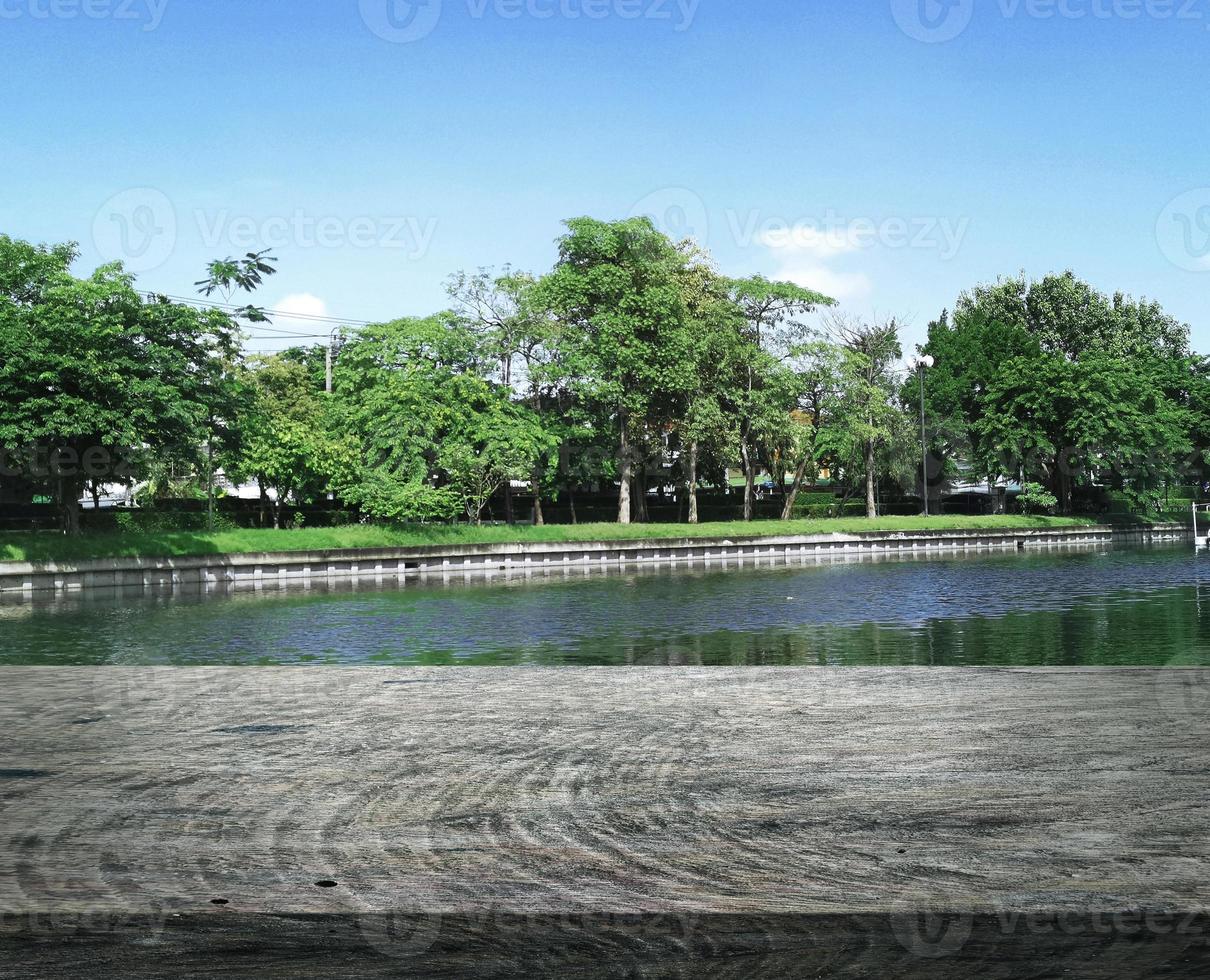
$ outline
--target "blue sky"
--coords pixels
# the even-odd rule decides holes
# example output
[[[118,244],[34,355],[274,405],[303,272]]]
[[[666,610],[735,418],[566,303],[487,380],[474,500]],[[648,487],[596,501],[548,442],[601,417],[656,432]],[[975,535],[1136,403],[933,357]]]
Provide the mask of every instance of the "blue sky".
[[[83,273],[105,260],[124,257],[146,288],[189,296],[207,258],[271,245],[282,269],[258,298],[272,306],[363,320],[431,312],[444,305],[443,281],[453,270],[506,263],[539,272],[551,266],[563,218],[651,213],[672,231],[691,230],[710,247],[724,272],[787,276],[838,296],[851,313],[904,316],[909,342],[966,287],[1023,269],[1034,276],[1070,267],[1100,288],[1154,297],[1194,327],[1195,345],[1210,353],[1210,148],[1205,73],[1210,47],[1210,0],[761,0],[430,0],[424,7],[388,0],[0,0],[0,48],[6,91],[0,109],[0,232],[37,241],[77,240]]]

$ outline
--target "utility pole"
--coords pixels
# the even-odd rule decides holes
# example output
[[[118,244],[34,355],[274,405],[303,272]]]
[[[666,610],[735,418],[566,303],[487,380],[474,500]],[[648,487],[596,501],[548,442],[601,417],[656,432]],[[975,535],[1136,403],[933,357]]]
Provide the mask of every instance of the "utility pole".
[[[334,327],[330,333],[325,355],[325,390],[328,395],[331,395],[333,390],[333,357],[335,337],[337,331],[340,327]],[[334,500],[334,494],[330,490],[326,495],[329,502]]]
[[[331,394],[333,389],[333,350],[336,332],[338,328],[333,328],[329,336],[329,341],[326,350],[325,363],[325,389],[326,393]]]
[[[925,370],[934,366],[936,360],[930,355],[923,355],[915,358],[912,363],[912,367],[918,370],[920,381],[920,407],[922,462],[922,486],[923,512],[925,517],[929,517],[928,476],[928,454],[925,409]]]

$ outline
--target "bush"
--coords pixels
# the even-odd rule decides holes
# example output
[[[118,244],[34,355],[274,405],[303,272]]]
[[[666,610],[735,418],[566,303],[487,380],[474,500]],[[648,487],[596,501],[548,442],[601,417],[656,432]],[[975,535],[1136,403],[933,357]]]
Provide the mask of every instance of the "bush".
[[[1058,505],[1057,497],[1039,484],[1035,483],[1026,483],[1017,498],[1018,505],[1024,514],[1043,514],[1051,511]]]
[[[208,515],[204,512],[163,511],[151,509],[98,512],[97,519],[112,515],[113,529],[127,533],[136,532],[187,532],[208,530]],[[239,525],[227,515],[216,512],[214,519],[214,531],[229,531],[238,529]]]
[[[831,492],[800,492],[796,498],[792,514],[793,518],[824,518],[832,516],[837,503],[837,497]]]

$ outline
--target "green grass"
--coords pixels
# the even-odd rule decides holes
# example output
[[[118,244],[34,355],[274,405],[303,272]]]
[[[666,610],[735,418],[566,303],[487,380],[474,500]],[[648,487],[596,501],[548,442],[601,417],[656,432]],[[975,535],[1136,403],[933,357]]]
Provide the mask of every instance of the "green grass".
[[[653,524],[625,526],[614,524],[527,526],[423,526],[383,527],[367,525],[275,531],[265,530],[98,533],[69,537],[54,533],[0,533],[0,561],[61,561],[116,557],[172,557],[232,553],[310,551],[344,549],[524,542],[562,542],[700,537],[740,538],[771,535],[874,531],[1041,528],[1078,526],[1096,523],[1091,519],[1009,516],[970,516],[807,519],[790,521],[731,522],[700,524]]]

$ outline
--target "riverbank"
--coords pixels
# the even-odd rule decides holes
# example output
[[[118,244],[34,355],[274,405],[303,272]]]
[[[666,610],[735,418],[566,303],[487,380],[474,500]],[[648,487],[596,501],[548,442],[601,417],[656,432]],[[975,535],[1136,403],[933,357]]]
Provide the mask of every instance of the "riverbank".
[[[398,582],[426,576],[485,576],[560,572],[586,574],[629,565],[697,565],[706,567],[761,566],[818,561],[837,561],[1063,547],[1098,547],[1186,540],[1192,531],[1179,524],[1115,527],[1074,522],[1056,527],[1049,524],[994,528],[891,530],[725,537],[712,525],[713,535],[612,540],[534,541],[202,555],[175,557],[131,557],[33,562],[0,562],[0,594],[62,593],[98,589],[130,589],[143,591],[282,588],[343,581]],[[764,524],[760,528],[784,530],[784,524]],[[667,531],[669,526],[648,526]]]
[[[228,554],[281,553],[499,544],[555,543],[715,538],[736,540],[760,537],[884,531],[1043,529],[1093,525],[1093,519],[1010,515],[809,519],[787,521],[731,522],[684,524],[487,525],[483,526],[414,525],[395,527],[367,525],[289,530],[246,529],[215,532],[134,532],[87,534],[69,538],[57,533],[0,533],[0,562],[55,562],[109,558],[165,558]]]

